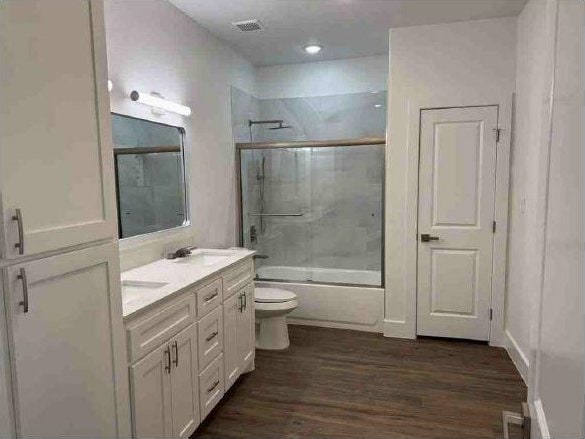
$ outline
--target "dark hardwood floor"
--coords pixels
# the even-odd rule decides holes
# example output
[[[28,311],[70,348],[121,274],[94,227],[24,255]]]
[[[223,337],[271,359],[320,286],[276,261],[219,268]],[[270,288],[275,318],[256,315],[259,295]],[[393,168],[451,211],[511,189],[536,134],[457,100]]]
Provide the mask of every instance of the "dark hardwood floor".
[[[402,340],[385,338],[379,334],[290,325],[291,347],[285,351],[256,351],[256,371],[241,378],[199,428],[194,437],[203,438],[334,438],[502,438],[502,410],[521,411],[521,402],[526,399],[526,387],[504,350],[473,342],[434,339]]]

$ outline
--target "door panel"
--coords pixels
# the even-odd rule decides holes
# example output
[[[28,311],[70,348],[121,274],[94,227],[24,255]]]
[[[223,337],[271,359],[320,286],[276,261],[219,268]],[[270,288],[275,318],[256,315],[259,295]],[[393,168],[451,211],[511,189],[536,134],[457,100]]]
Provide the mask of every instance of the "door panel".
[[[419,236],[418,249],[418,275],[417,334],[422,335],[488,340],[489,336],[493,234],[492,226],[494,218],[496,149],[495,130],[497,126],[497,106],[423,110],[421,116],[418,225]],[[424,241],[421,234],[429,234],[430,240]]]
[[[132,399],[134,436],[138,438],[157,438],[172,437],[171,387],[170,382],[171,378],[168,370],[170,366],[169,347],[166,343],[135,364],[130,368],[132,392]]]
[[[241,372],[240,367],[238,343],[239,342],[237,320],[240,312],[239,308],[241,293],[237,293],[224,302],[223,306],[224,312],[223,323],[224,321],[224,358],[225,380],[225,390],[227,391],[237,379]]]
[[[5,269],[10,342],[16,412],[17,432],[20,437],[116,437],[130,434],[129,424],[126,359],[123,342],[122,312],[119,286],[114,280],[119,279],[117,249],[113,244],[21,264]]]
[[[244,288],[243,293],[244,294],[242,311],[237,314],[237,324],[239,359],[241,370],[244,370],[247,365],[253,360],[255,351],[254,332],[254,288],[253,284],[250,284]]]
[[[13,218],[19,208],[22,214],[24,256],[115,236],[113,160],[111,142],[102,2],[57,0],[4,1],[0,6],[0,93],[0,186],[6,241],[3,258],[15,258],[21,256],[15,244],[19,243],[18,223]],[[47,56],[30,56],[43,53]]]
[[[197,365],[197,326],[193,324],[170,341],[171,352],[173,365],[171,376],[172,411],[173,427],[173,437],[188,437],[194,432],[200,421],[199,404],[199,395]]]

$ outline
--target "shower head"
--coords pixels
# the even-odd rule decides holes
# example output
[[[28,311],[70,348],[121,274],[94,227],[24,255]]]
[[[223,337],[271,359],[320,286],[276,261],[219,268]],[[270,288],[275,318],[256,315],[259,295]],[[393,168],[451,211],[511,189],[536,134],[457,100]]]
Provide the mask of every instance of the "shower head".
[[[277,127],[272,127],[268,129],[272,130],[276,130],[292,128],[294,127],[290,125],[283,125],[283,124],[282,120]]]
[[[293,127],[289,125],[284,125],[284,120],[280,119],[275,119],[277,120],[248,120],[248,126],[251,127],[254,125],[269,124],[278,124],[278,126],[276,127],[271,127],[268,129],[273,130],[277,130],[291,128]]]

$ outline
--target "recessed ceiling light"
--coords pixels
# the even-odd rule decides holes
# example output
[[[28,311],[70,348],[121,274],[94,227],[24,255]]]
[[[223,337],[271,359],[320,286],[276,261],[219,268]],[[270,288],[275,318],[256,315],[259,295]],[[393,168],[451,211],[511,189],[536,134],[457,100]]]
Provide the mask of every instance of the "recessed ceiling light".
[[[306,52],[309,54],[316,54],[320,52],[323,48],[322,46],[318,45],[308,45],[304,47],[305,52]]]

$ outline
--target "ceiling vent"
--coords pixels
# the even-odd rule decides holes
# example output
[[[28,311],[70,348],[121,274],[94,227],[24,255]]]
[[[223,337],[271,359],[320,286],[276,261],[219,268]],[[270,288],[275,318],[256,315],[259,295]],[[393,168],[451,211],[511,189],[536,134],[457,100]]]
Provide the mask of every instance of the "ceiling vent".
[[[251,19],[253,20],[248,20],[236,22],[232,22],[233,27],[234,26],[241,31],[244,32],[258,31],[263,29],[262,25],[259,20],[255,19]]]

